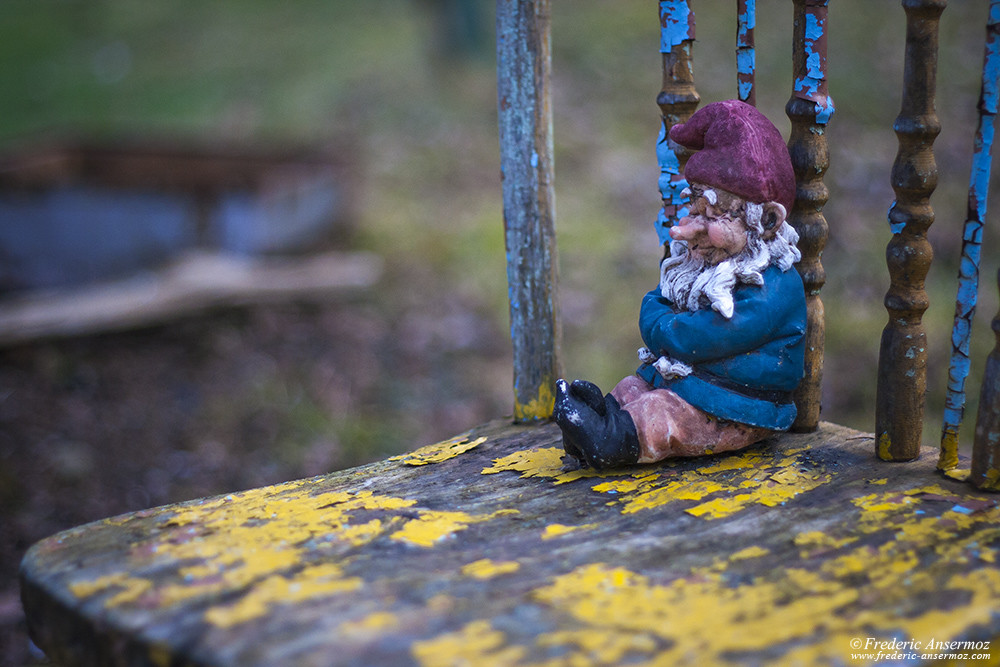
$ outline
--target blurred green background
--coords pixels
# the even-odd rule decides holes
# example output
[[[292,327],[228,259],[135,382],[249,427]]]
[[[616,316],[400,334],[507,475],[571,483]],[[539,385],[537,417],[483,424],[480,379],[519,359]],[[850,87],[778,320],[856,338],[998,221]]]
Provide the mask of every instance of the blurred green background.
[[[511,411],[512,401],[496,114],[492,3],[487,0],[300,0],[280,3],[263,0],[5,0],[0,10],[0,150],[29,147],[52,137],[127,138],[276,146],[349,147],[358,228],[350,247],[385,257],[387,270],[378,286],[361,298],[243,310],[148,331],[18,347],[0,356],[0,500],[6,526],[0,618],[10,663],[27,656],[12,570],[27,544],[59,528],[120,511],[321,472],[423,445]],[[659,205],[654,145],[660,121],[655,101],[661,82],[656,3],[649,0],[552,0],[556,204],[566,376],[590,378],[606,389],[634,369],[639,298],[655,283],[660,252],[652,226]],[[897,2],[837,0],[830,11],[829,85],[837,110],[829,126],[827,284],[822,293],[828,319],[822,418],[872,432],[879,335],[885,324],[887,209],[893,198],[888,176],[898,146],[891,126],[900,106],[905,19]],[[940,172],[931,237],[937,254],[928,282],[932,306],[925,316],[930,348],[925,444],[936,445],[939,436],[983,50],[985,3],[955,2],[942,15],[937,109],[944,129],[934,145]],[[757,0],[758,106],[788,135],[784,106],[791,91],[791,2]],[[734,3],[698,3],[694,74],[703,103],[736,96]],[[988,323],[997,311],[997,224],[989,215],[963,444],[969,446],[984,359],[995,343]]]

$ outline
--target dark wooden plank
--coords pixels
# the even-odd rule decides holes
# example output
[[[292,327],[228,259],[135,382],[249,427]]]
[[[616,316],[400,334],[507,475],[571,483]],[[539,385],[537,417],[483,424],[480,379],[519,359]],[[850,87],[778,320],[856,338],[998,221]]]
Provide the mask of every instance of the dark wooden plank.
[[[990,640],[1000,636],[998,550],[1000,546],[1000,497],[975,493],[968,485],[935,475],[933,458],[887,467],[872,454],[874,436],[825,423],[813,434],[786,434],[740,453],[598,473],[563,470],[558,430],[554,425],[516,426],[498,421],[412,455],[315,478],[120,516],[64,532],[33,546],[21,566],[23,598],[33,639],[54,658],[66,664],[338,665],[466,664],[571,665],[653,660],[656,664],[843,664],[875,641]]]
[[[551,61],[549,0],[497,0],[497,24],[498,112],[504,216],[514,373],[514,416],[519,422],[550,418],[554,403],[555,381],[561,375],[560,354],[561,336],[556,297],[558,278],[554,214],[552,115],[549,84]]]

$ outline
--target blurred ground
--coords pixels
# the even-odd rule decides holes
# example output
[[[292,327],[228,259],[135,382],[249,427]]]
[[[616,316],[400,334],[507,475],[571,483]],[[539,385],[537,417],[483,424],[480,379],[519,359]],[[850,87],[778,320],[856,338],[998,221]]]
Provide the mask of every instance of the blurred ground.
[[[55,129],[97,136],[212,137],[232,141],[328,145],[347,135],[357,144],[358,229],[349,246],[383,256],[387,271],[375,289],[325,300],[223,310],[140,331],[26,345],[0,351],[0,656],[3,665],[29,661],[15,578],[17,563],[30,543],[63,528],[125,511],[325,472],[446,438],[511,409],[510,366],[496,123],[491,3],[485,0],[448,14],[447,2],[390,0],[374,3],[270,3],[262,0],[47,2],[8,0],[0,27],[0,142],[22,146]],[[659,252],[652,229],[657,203],[654,145],[659,122],[655,99],[660,83],[656,5],[645,0],[578,0],[552,3],[557,216],[566,374],[609,386],[633,369],[639,297],[654,283]],[[893,198],[888,175],[897,148],[891,125],[899,109],[904,13],[892,3],[843,0],[832,9],[829,71],[837,111],[827,133],[830,146],[826,310],[828,321],[823,418],[872,431],[878,338],[887,318],[881,301],[889,282],[883,256],[889,233],[884,214]],[[931,347],[926,444],[938,440],[982,51],[984,8],[977,3],[954,3],[943,14],[938,111],[944,128],[935,145],[941,177],[933,202],[939,219],[931,230],[937,258],[927,286],[933,303],[925,318]],[[758,1],[759,105],[787,136],[783,107],[790,91],[790,2]],[[733,11],[713,5],[699,10],[696,79],[704,102],[734,96]],[[996,256],[985,260],[967,420],[974,419],[982,361],[994,342],[987,323],[996,311]],[[984,248],[997,247],[996,225],[988,225]]]

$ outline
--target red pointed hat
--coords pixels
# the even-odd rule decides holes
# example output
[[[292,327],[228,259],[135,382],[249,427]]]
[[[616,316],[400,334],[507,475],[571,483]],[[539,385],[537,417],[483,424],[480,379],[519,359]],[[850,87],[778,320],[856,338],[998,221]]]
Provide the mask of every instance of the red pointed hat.
[[[686,180],[720,188],[756,203],[778,201],[790,214],[795,196],[795,177],[787,148],[777,128],[753,106],[737,100],[729,100],[709,104],[695,112],[687,122],[673,126],[669,133],[670,139],[683,146],[697,151],[689,158],[684,171]]]

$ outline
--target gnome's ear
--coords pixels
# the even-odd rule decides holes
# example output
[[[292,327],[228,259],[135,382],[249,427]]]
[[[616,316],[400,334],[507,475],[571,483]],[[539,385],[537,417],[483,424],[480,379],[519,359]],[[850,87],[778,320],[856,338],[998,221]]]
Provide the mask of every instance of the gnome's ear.
[[[762,235],[765,240],[773,238],[781,224],[786,218],[786,210],[783,205],[775,201],[771,201],[763,204],[763,213],[761,223],[764,231]]]

